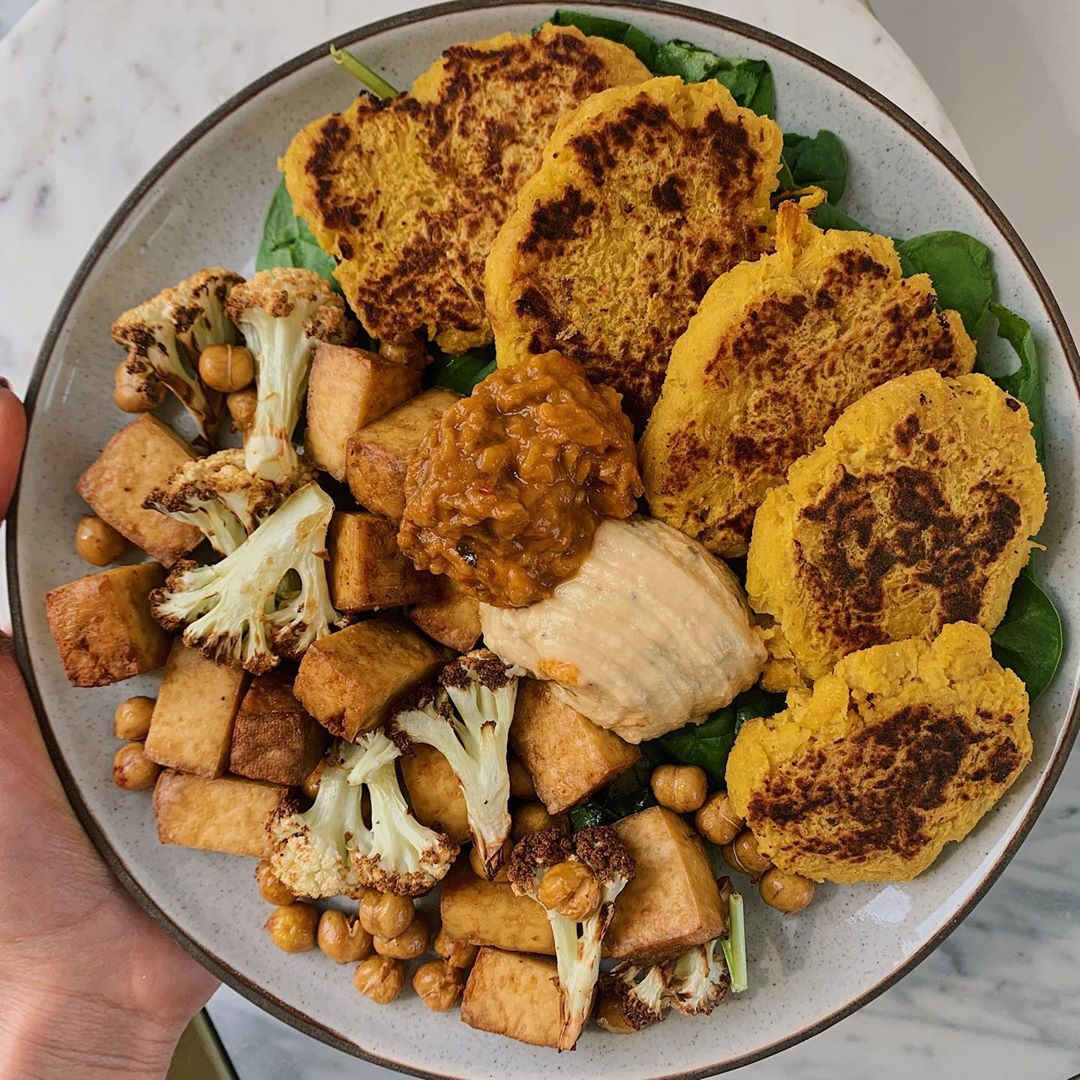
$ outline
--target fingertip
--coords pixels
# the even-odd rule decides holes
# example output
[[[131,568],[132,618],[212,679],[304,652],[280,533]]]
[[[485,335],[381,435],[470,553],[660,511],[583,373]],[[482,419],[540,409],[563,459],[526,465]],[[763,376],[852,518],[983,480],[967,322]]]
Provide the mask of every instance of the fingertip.
[[[18,473],[26,438],[26,414],[22,403],[15,394],[7,380],[0,377],[0,520],[6,515]]]

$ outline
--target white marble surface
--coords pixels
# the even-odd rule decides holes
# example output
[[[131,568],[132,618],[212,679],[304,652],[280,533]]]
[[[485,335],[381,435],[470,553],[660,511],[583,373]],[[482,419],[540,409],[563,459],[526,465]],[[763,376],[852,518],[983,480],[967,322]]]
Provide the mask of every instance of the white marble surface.
[[[278,0],[192,0],[182,9],[159,0],[42,0],[0,43],[0,239],[0,372],[22,390],[45,327],[76,264],[110,213],[151,164],[209,109],[269,67],[320,40],[415,3],[329,0],[299,4]],[[1042,818],[1009,869],[966,923],[920,968],[868,1007],[815,1039],[743,1071],[758,1079],[965,1077],[1059,1080],[1080,1072],[1080,770],[1079,757],[1069,765]],[[1024,234],[1076,326],[1080,323],[1080,283],[1073,266],[1080,228],[1069,198],[1080,168],[1080,76],[1071,55],[1080,41],[1080,5],[1066,0],[874,0],[878,13],[909,47],[958,124],[982,177]],[[943,112],[907,57],[854,0],[716,0],[706,4],[791,37],[847,67],[892,97],[956,149],[962,149]],[[224,989],[210,1008],[243,1080],[391,1076],[306,1039]],[[31,6],[32,0],[0,0],[0,35]]]

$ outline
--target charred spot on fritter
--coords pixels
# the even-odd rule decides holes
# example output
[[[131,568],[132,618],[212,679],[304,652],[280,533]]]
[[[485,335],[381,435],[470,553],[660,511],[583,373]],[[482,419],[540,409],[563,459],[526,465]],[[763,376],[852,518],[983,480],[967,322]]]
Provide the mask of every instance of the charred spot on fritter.
[[[577,239],[588,234],[588,228],[581,225],[582,220],[590,217],[595,210],[595,202],[585,198],[577,188],[571,186],[559,200],[539,205],[533,210],[531,228],[523,242],[523,251],[536,252],[542,244],[551,244],[557,250],[560,242]]]

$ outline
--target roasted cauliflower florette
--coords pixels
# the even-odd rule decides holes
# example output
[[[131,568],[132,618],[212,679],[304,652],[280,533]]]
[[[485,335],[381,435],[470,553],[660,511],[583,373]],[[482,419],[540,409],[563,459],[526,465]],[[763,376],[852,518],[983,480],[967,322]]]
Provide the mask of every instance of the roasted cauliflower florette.
[[[213,268],[202,270],[119,316],[112,326],[112,338],[127,349],[126,370],[134,383],[145,385],[148,400],[155,400],[157,385],[163,385],[179,399],[198,424],[202,438],[211,442],[221,417],[221,401],[218,395],[204,387],[195,373],[199,352],[210,344],[230,344],[238,339],[236,327],[224,311],[225,296],[229,289],[244,282],[241,276],[225,269]]]
[[[253,423],[245,439],[245,461],[247,469],[259,477],[280,483],[296,471],[299,462],[291,437],[300,417],[314,346],[319,341],[342,342],[346,336],[347,320],[343,301],[323,278],[311,270],[281,267],[263,271],[231,291],[227,306],[228,315],[240,326],[255,360],[257,401]]]
[[[266,827],[275,846],[270,860],[273,872],[287,888],[297,895],[312,898],[339,896],[357,896],[362,886],[350,860],[350,851],[355,837],[363,827],[362,812],[362,789],[348,783],[349,768],[343,761],[342,748],[348,744],[334,743],[327,754],[314,803],[307,811],[301,813],[299,800],[290,797],[270,817]]]
[[[507,743],[522,670],[504,663],[492,653],[482,649],[458,658],[443,668],[437,685],[424,688],[397,710],[388,725],[388,733],[406,753],[411,742],[423,743],[434,747],[447,759],[458,780],[466,803],[470,830],[489,878],[499,869],[500,850],[510,831]]]
[[[257,675],[275,667],[281,656],[298,657],[338,619],[330,600],[325,570],[327,528],[334,509],[332,499],[313,481],[293,493],[231,553],[214,565],[200,566],[186,560],[176,565],[163,586],[151,593],[151,609],[157,621],[170,632],[184,626],[183,641],[218,663],[239,666]]]
[[[244,467],[244,452],[238,449],[226,449],[204,458],[187,461],[175,471],[165,485],[152,491],[143,504],[144,508],[157,510],[180,522],[194,526],[202,532],[216,551],[228,556],[241,545],[250,533],[292,493],[312,479],[311,471],[301,465],[293,476],[279,484],[254,476]]]
[[[360,736],[344,753],[350,785],[367,788],[371,804],[371,828],[360,824],[354,831],[350,856],[353,872],[362,885],[398,895],[417,896],[430,892],[449,870],[460,849],[444,834],[422,825],[413,817],[399,786],[395,763],[401,752],[380,729]]]
[[[615,899],[635,874],[634,859],[613,829],[603,825],[584,829],[569,837],[554,828],[525,836],[514,848],[509,865],[509,879],[515,895],[528,895],[545,907],[554,937],[560,994],[560,1019],[559,1050],[573,1049],[588,1018],[599,974],[602,940],[612,917]],[[545,878],[551,873],[562,873],[562,866],[580,862],[591,872],[599,886],[599,902],[595,909],[580,919],[563,914],[544,888]]]

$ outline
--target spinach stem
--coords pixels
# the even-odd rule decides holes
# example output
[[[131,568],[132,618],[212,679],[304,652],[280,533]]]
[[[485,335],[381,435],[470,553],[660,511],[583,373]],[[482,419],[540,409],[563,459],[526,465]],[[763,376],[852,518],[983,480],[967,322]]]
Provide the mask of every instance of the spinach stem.
[[[357,79],[373,93],[380,97],[394,97],[398,92],[393,86],[346,49],[339,49],[331,44],[330,49],[330,55],[334,62]]]

